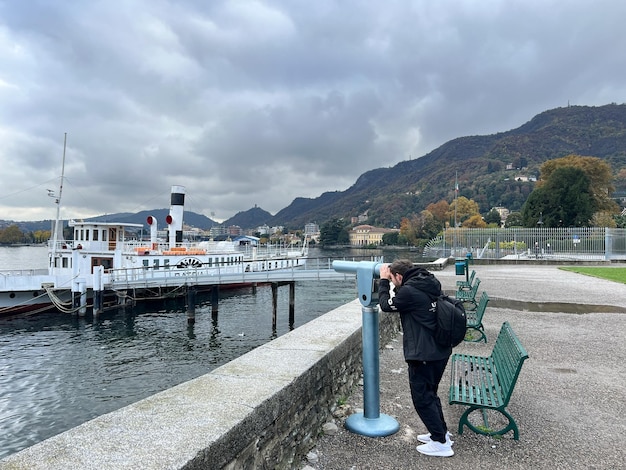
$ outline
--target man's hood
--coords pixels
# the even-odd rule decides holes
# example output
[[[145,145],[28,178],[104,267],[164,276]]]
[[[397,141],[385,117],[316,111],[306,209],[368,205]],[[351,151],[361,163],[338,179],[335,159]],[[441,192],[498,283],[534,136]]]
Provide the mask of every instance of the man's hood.
[[[426,269],[421,267],[416,267],[408,270],[403,276],[402,285],[409,285],[427,294],[432,297],[437,297],[441,292],[441,285],[439,280],[430,272]]]

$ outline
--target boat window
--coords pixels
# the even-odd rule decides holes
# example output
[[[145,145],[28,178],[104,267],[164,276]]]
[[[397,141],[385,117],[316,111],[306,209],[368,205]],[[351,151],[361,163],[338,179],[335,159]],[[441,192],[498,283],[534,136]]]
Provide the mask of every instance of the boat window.
[[[67,268],[69,267],[68,264],[69,258],[67,257],[62,257],[62,266],[63,268]]]
[[[94,241],[98,241],[99,230],[98,229],[94,229],[93,232],[93,239]]]
[[[168,259],[164,259],[164,269],[169,269],[170,267],[170,260]]]
[[[117,234],[117,229],[112,227],[113,228],[109,228],[108,236],[109,238],[108,242],[109,248],[109,250],[115,250],[116,248]]]
[[[144,269],[148,269],[149,265],[149,260],[145,259],[143,261],[143,265]]]
[[[90,240],[90,231],[91,230],[87,229],[85,231],[85,238],[86,236],[85,240],[88,241]]]
[[[107,241],[107,232],[106,230],[102,230],[102,241]]]
[[[153,268],[155,269],[159,269],[160,266],[159,259],[154,259],[153,262]]]

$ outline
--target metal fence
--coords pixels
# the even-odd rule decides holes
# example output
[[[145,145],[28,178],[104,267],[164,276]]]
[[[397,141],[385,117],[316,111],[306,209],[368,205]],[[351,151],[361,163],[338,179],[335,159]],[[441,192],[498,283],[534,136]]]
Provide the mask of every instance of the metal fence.
[[[582,227],[580,228],[512,228],[504,229],[492,228],[478,229],[466,228],[448,229],[441,235],[431,240],[424,249],[424,257],[465,257],[470,252],[475,259],[541,259],[576,260],[626,260],[626,228]]]

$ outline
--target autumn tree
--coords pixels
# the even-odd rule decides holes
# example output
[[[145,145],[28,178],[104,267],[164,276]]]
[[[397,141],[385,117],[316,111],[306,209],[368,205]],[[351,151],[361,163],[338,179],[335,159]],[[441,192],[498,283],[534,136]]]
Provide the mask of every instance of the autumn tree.
[[[12,225],[0,231],[0,244],[14,244],[23,242],[24,238],[24,235],[17,225]]]
[[[414,214],[410,217],[404,217],[401,221],[399,240],[406,240],[410,245],[419,246],[424,244],[424,240],[429,240],[437,235],[443,227],[440,222],[436,220],[433,214],[427,210],[423,210],[418,214]]]
[[[453,201],[450,205],[448,213],[446,214],[449,220],[455,220],[455,207],[456,209],[456,219],[457,223],[461,223],[475,215],[479,215],[479,205],[474,200],[461,196]]]
[[[435,220],[441,223],[441,227],[445,226],[445,224],[448,219],[448,214],[450,210],[450,204],[445,200],[441,200],[437,202],[429,204],[426,208],[433,216]]]
[[[463,222],[462,226],[468,228],[486,228],[487,224],[479,214],[475,214],[470,217]]]
[[[617,224],[613,214],[605,211],[603,212],[598,212],[594,213],[591,222],[594,227],[603,227],[616,228]]]
[[[415,231],[414,225],[410,218],[406,217],[402,217],[400,225],[400,236],[405,240],[411,245],[415,245],[416,239],[417,239]]]

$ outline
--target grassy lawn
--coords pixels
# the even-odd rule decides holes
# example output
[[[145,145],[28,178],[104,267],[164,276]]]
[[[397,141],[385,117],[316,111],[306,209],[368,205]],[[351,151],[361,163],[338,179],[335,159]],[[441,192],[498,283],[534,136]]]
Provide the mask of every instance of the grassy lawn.
[[[626,284],[626,268],[620,267],[594,267],[582,266],[580,267],[562,267],[561,269],[568,271],[609,280]]]

